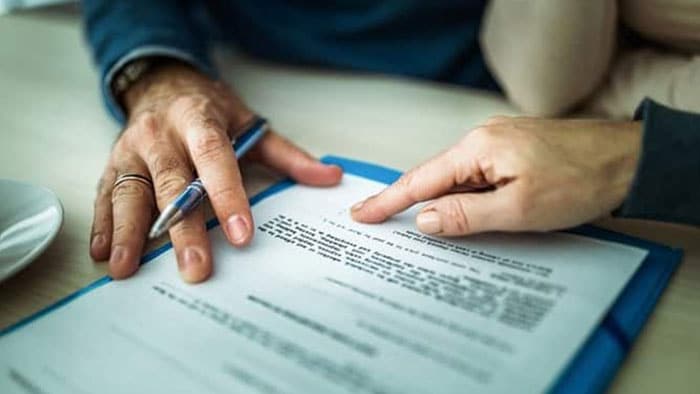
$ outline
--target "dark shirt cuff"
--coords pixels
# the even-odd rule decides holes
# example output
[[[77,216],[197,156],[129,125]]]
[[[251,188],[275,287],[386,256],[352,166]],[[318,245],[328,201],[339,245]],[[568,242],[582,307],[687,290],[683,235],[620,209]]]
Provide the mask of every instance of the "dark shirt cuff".
[[[102,89],[104,100],[109,111],[118,122],[123,125],[127,121],[124,109],[116,98],[112,88],[112,83],[118,72],[129,63],[138,59],[143,58],[155,57],[162,58],[169,58],[186,63],[212,78],[217,78],[216,72],[207,59],[203,60],[185,51],[169,47],[154,45],[135,48],[115,62],[111,68],[105,71],[102,82]]]
[[[696,225],[700,225],[700,114],[676,110],[661,105],[647,98],[636,109],[635,119],[643,121],[642,149],[636,175],[627,197],[619,209],[614,212],[614,216],[676,222]]]
[[[111,81],[115,73],[128,62],[144,56],[172,57],[189,63],[209,75],[213,75],[213,69],[208,54],[209,38],[195,11],[202,6],[201,2],[162,0],[121,0],[117,1],[103,0],[82,0],[81,7],[84,17],[86,35],[94,58],[100,69],[102,90],[105,101],[112,115],[122,124],[126,121],[123,111],[114,99],[111,89]]]

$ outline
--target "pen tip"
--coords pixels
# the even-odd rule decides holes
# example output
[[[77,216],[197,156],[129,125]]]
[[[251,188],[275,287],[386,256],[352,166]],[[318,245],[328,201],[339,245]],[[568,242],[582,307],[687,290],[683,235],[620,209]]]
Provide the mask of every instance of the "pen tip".
[[[152,240],[161,236],[163,232],[156,228],[152,228],[149,233],[148,235],[148,239],[151,240]]]

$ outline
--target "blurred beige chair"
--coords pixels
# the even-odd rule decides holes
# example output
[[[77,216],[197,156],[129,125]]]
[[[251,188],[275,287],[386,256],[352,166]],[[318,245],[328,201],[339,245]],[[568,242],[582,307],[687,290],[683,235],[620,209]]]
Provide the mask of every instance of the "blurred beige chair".
[[[639,102],[646,96],[675,108],[700,112],[700,0],[555,0],[492,0],[486,12],[481,34],[481,44],[488,64],[510,100],[529,115],[558,116],[573,110],[613,118],[630,118]],[[645,47],[630,47],[618,37],[622,25],[649,42]]]

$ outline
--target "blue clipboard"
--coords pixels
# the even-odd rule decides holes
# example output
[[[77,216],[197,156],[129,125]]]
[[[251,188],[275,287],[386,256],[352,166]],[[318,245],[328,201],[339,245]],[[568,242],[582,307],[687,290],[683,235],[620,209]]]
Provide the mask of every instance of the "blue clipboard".
[[[647,250],[648,254],[641,266],[633,276],[598,327],[593,332],[568,366],[550,388],[550,393],[601,393],[608,386],[649,316],[683,257],[683,251],[641,239],[588,225],[584,225],[567,231],[575,234],[633,246]],[[323,163],[340,165],[346,173],[370,179],[387,184],[394,182],[401,175],[399,171],[373,164],[335,156],[327,156],[322,159]],[[8,334],[55,310],[98,287],[108,283],[113,279],[105,276],[48,307],[0,331],[0,337]],[[290,180],[282,180],[250,199],[251,205],[293,186],[294,182]],[[149,262],[172,247],[171,242],[145,255],[142,259],[141,264]],[[207,223],[207,230],[218,226],[218,221],[214,219]]]

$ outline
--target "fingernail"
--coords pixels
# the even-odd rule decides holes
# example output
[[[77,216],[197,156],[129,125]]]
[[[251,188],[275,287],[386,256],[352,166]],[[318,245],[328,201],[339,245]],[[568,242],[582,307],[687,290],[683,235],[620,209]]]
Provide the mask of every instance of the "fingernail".
[[[112,251],[110,257],[110,263],[116,264],[117,263],[122,262],[120,261],[124,259],[125,253],[125,248],[121,246],[116,246]]]
[[[191,247],[187,247],[184,252],[182,260],[179,265],[180,270],[186,272],[195,269],[202,263],[203,259],[201,254],[197,248]]]
[[[98,234],[93,237],[91,244],[91,250],[96,251],[104,247],[106,241],[104,235],[100,234]]]
[[[232,215],[227,221],[226,226],[227,232],[229,236],[231,241],[235,244],[240,244],[244,242],[247,238],[249,234],[249,227],[246,220],[243,216],[239,215]]]
[[[365,204],[365,200],[364,200],[355,204],[351,207],[351,211],[357,211],[361,209],[364,205]]]
[[[182,277],[186,281],[191,283],[202,281],[202,269],[201,267],[204,260],[202,253],[197,247],[189,247],[184,250],[181,258],[178,259],[178,267]]]
[[[112,249],[112,251],[110,255],[109,264],[112,268],[114,272],[122,272],[123,266],[127,264],[127,252],[125,247],[121,246],[117,246]]]
[[[442,225],[440,216],[437,212],[433,211],[428,211],[417,214],[416,222],[417,226],[420,231],[427,234],[434,234],[442,232]]]

